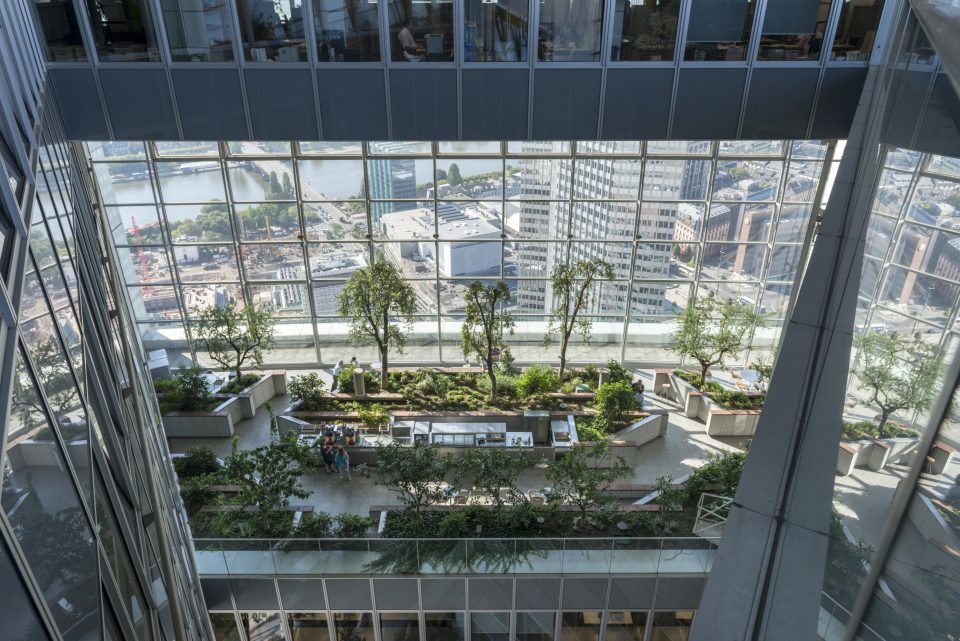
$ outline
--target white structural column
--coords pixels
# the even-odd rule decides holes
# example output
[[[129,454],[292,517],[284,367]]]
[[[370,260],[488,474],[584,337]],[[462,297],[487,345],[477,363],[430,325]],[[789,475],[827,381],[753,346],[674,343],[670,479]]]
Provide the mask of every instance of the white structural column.
[[[763,411],[719,549],[694,622],[691,641],[807,641],[816,637],[816,625],[824,574],[835,469],[867,225],[879,168],[880,135],[892,74],[873,67],[866,82],[848,142],[792,315],[787,325]]]

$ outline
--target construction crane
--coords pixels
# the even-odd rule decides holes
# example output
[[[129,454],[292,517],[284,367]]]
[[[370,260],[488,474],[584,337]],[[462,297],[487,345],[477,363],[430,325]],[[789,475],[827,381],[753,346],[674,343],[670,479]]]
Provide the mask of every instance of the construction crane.
[[[136,221],[135,216],[131,216],[131,230],[134,236],[141,273],[140,278],[145,280],[147,276],[147,270],[148,268],[146,255],[144,250],[139,226]],[[152,287],[148,286],[143,286],[143,293],[148,294],[152,293]]]

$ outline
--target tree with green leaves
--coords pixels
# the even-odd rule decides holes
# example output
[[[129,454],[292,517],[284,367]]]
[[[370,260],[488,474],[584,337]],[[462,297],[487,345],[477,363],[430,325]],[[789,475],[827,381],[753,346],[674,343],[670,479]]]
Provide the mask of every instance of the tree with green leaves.
[[[465,359],[476,356],[484,365],[491,384],[490,399],[491,405],[497,402],[497,384],[495,366],[501,353],[506,349],[502,336],[505,330],[513,334],[514,322],[510,313],[503,310],[504,305],[513,298],[505,282],[499,281],[492,285],[485,285],[476,280],[467,289],[464,295],[465,305],[465,316],[461,329],[461,345]]]
[[[475,488],[479,488],[492,499],[499,515],[506,499],[515,499],[523,495],[516,483],[520,473],[531,466],[532,462],[523,456],[510,453],[501,448],[470,448],[458,462],[458,475],[469,474]]]
[[[704,384],[709,368],[714,365],[722,366],[725,357],[737,357],[744,347],[744,341],[751,328],[762,325],[763,317],[750,306],[728,299],[721,299],[711,292],[707,296],[701,297],[689,303],[678,318],[678,328],[670,337],[669,350],[680,355],[694,359],[700,366],[700,388]]]
[[[572,265],[558,264],[554,267],[550,277],[555,304],[544,339],[544,346],[549,346],[552,341],[552,335],[557,332],[560,337],[560,360],[559,375],[562,382],[565,373],[567,350],[571,336],[575,332],[588,344],[591,337],[592,321],[588,318],[581,318],[580,313],[592,303],[592,288],[598,279],[611,280],[614,276],[614,271],[610,264],[603,260],[594,258],[589,260],[581,260]]]
[[[262,365],[264,352],[272,346],[275,332],[274,321],[269,311],[259,310],[250,304],[239,308],[235,302],[222,307],[210,306],[201,310],[196,320],[191,324],[194,335],[208,353],[210,358],[228,370],[232,370],[239,380],[242,374],[242,367],[249,362],[258,367]]]
[[[622,457],[618,457],[608,464],[607,460],[611,455],[609,448],[606,444],[599,444],[590,448],[578,444],[570,448],[561,458],[552,460],[548,464],[545,476],[551,487],[546,497],[553,503],[560,505],[574,505],[579,509],[580,515],[579,523],[582,525],[588,522],[588,512],[592,509],[603,509],[615,504],[616,498],[606,490],[616,481],[629,475],[631,470]]]
[[[372,342],[376,344],[380,359],[381,388],[385,390],[388,386],[388,360],[391,347],[399,354],[403,353],[406,343],[406,334],[412,327],[413,318],[418,309],[416,294],[412,286],[395,266],[379,253],[372,265],[356,271],[351,275],[338,295],[339,313],[350,324],[349,339],[354,346],[363,346]]]
[[[869,390],[869,402],[880,408],[880,415],[877,433],[879,438],[883,438],[885,426],[893,413],[903,410],[924,411],[929,407],[933,397],[936,383],[943,369],[943,359],[936,346],[924,341],[919,334],[913,336],[893,333],[870,333],[858,341],[860,365],[857,371],[857,376],[862,386]]]
[[[462,184],[463,180],[461,176],[459,167],[457,163],[452,163],[449,167],[447,174],[447,181],[450,186],[458,186]]]
[[[421,519],[423,509],[446,498],[449,492],[443,488],[443,484],[453,465],[451,454],[442,453],[436,444],[427,445],[419,443],[409,446],[393,443],[377,447],[377,484],[395,492],[402,503],[414,512],[418,523]]]
[[[313,372],[305,375],[293,376],[288,383],[288,393],[293,401],[300,401],[300,411],[319,411],[323,409],[326,403],[325,384],[318,374]]]
[[[234,435],[231,452],[224,461],[224,476],[241,487],[238,497],[242,505],[257,507],[264,533],[269,530],[272,519],[289,506],[291,497],[306,499],[310,495],[301,484],[300,479],[304,472],[302,463],[307,457],[305,447],[300,445],[296,431],[291,431],[285,436],[279,435],[273,410],[268,403],[267,408],[270,415],[270,443],[250,450],[239,450],[238,445],[239,437]]]

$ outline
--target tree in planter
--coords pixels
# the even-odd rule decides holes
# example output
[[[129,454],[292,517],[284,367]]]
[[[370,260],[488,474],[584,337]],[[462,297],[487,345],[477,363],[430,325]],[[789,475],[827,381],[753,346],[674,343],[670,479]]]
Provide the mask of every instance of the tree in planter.
[[[299,444],[297,434],[293,431],[281,437],[277,430],[275,415],[268,402],[266,406],[270,415],[271,440],[269,444],[250,450],[238,450],[238,436],[233,437],[232,450],[224,464],[225,477],[242,488],[237,496],[244,506],[257,506],[262,531],[269,532],[271,522],[288,506],[292,497],[304,499],[310,495],[302,486],[300,479],[304,472],[301,462],[306,458],[304,448]]]
[[[771,379],[774,366],[774,360],[768,360],[768,355],[760,355],[751,365],[754,370],[757,374],[757,384],[761,391],[765,392]]]
[[[350,342],[357,347],[374,342],[378,349],[381,367],[381,388],[385,390],[388,386],[388,357],[391,346],[402,355],[406,342],[406,333],[393,319],[400,318],[404,323],[406,331],[410,330],[418,306],[415,291],[399,270],[380,253],[371,266],[354,272],[347,281],[343,289],[338,295],[339,312],[350,324]]]
[[[554,296],[557,303],[551,317],[544,339],[544,346],[549,346],[552,342],[552,335],[557,332],[560,336],[560,362],[559,375],[562,382],[566,369],[566,356],[570,338],[575,331],[586,343],[590,342],[592,321],[578,316],[591,301],[592,286],[599,279],[611,280],[614,276],[613,268],[605,261],[597,259],[579,261],[572,265],[556,264],[550,276]]]
[[[211,475],[219,473],[222,468],[221,464],[213,449],[204,445],[191,448],[181,457],[174,458],[172,462],[175,470],[180,480],[189,480],[198,477]]]
[[[700,366],[700,377],[699,386],[702,388],[710,367],[714,365],[722,365],[725,358],[738,356],[742,350],[745,336],[753,326],[762,326],[762,316],[751,307],[732,300],[718,298],[711,292],[707,296],[699,298],[688,304],[678,318],[679,326],[671,336],[669,351],[695,359]]]
[[[594,406],[596,414],[593,420],[593,427],[608,435],[623,425],[625,413],[636,408],[636,403],[632,387],[626,382],[620,381],[605,384],[598,387],[594,400]]]
[[[300,402],[300,409],[306,411],[321,411],[325,404],[327,399],[325,392],[325,384],[318,374],[314,373],[303,375],[293,376],[289,382],[288,387],[288,393],[293,400]]]
[[[524,457],[509,453],[500,448],[473,448],[468,450],[458,464],[458,476],[466,473],[472,476],[474,486],[483,490],[493,501],[499,515],[507,498],[515,499],[522,494],[517,485],[517,479],[522,471],[530,467],[532,463]]]
[[[674,487],[672,477],[660,475],[655,482],[655,489],[658,493],[657,502],[660,508],[656,521],[657,526],[666,534],[672,534],[675,522],[671,515],[682,510],[686,497],[686,493],[684,489]]]
[[[377,485],[385,487],[397,493],[398,497],[407,508],[413,510],[418,524],[421,520],[423,509],[447,497],[447,492],[441,487],[453,464],[450,454],[442,454],[436,444],[427,445],[416,443],[411,447],[393,443],[377,447]]]
[[[209,408],[212,397],[202,368],[197,366],[178,370],[173,379],[161,379],[154,382],[155,391],[162,395],[161,402],[161,411],[205,411]]]
[[[936,347],[924,341],[919,334],[911,336],[892,333],[888,334],[872,333],[860,339],[859,345],[861,364],[857,373],[861,385],[870,391],[869,402],[881,408],[876,438],[884,438],[884,429],[891,415],[899,410],[924,411],[929,407],[935,390],[935,386],[943,367],[943,360]]]
[[[546,480],[552,485],[547,498],[554,504],[571,504],[576,506],[580,511],[579,525],[587,523],[588,511],[595,509],[603,510],[609,508],[616,503],[615,497],[605,492],[615,481],[628,475],[631,471],[622,457],[618,457],[610,467],[597,467],[610,455],[608,446],[595,445],[592,449],[582,445],[574,445],[561,458],[549,461],[546,472]]]
[[[502,310],[503,306],[510,301],[512,296],[508,287],[501,280],[493,285],[484,285],[476,280],[467,289],[464,296],[465,302],[465,318],[461,327],[461,340],[464,357],[468,359],[475,355],[484,365],[490,381],[490,404],[497,403],[497,384],[495,367],[500,356],[506,349],[503,339],[504,329],[513,334],[514,322],[510,313]]]
[[[263,352],[272,346],[275,332],[273,319],[268,310],[259,310],[250,304],[239,308],[234,302],[223,307],[210,306],[202,310],[192,325],[195,337],[202,343],[210,358],[226,369],[234,372],[238,380],[242,377],[242,368],[248,361],[258,367],[263,363]]]

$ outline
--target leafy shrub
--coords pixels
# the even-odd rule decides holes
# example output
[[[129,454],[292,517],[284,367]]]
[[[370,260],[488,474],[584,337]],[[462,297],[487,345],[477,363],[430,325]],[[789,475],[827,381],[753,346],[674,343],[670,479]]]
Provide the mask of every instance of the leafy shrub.
[[[841,440],[847,442],[869,439],[873,439],[878,437],[878,425],[871,421],[865,420],[854,423],[843,421],[842,428]],[[885,425],[884,434],[884,438],[915,438],[919,434],[914,430],[900,426],[894,423],[889,422]]]
[[[158,395],[162,412],[181,411],[205,411],[209,409],[212,403],[212,398],[203,369],[198,366],[179,370],[172,379],[154,381],[154,388]]]
[[[252,373],[246,373],[238,377],[236,377],[220,388],[221,393],[237,394],[257,382],[261,378],[260,374]]]
[[[303,513],[300,523],[296,526],[289,535],[295,538],[326,538],[330,537],[333,531],[334,520],[329,514],[322,512]]]
[[[437,530],[437,535],[442,538],[460,538],[472,536],[474,533],[474,528],[471,523],[470,514],[468,510],[457,510],[446,513],[438,525]]]
[[[352,513],[341,513],[334,518],[334,536],[341,538],[361,538],[366,536],[366,532],[376,523],[373,518]]]
[[[388,419],[388,415],[382,404],[377,403],[369,404],[355,403],[353,408],[357,413],[362,423],[369,428],[379,428],[387,424]]]
[[[700,374],[684,370],[674,370],[674,374],[689,384],[696,387],[725,409],[743,409],[748,410],[761,409],[765,400],[765,394],[761,393],[748,394],[741,391],[728,390],[715,381],[706,381],[701,387],[699,384]]]
[[[596,413],[593,423],[594,428],[604,433],[611,433],[621,427],[625,420],[625,413],[636,408],[633,390],[629,383],[621,381],[602,384],[597,390],[594,402]]]
[[[528,368],[522,372],[517,381],[516,390],[521,396],[526,398],[542,396],[557,389],[560,385],[560,381],[558,375],[554,371],[552,367],[545,365],[537,365]]]
[[[217,474],[223,468],[214,450],[207,445],[192,447],[181,457],[173,458],[173,466],[180,480],[188,480],[201,476]]]
[[[714,492],[718,494],[732,496],[739,484],[746,456],[744,452],[727,452],[711,455],[706,463],[690,473],[684,485],[688,501],[697,501],[705,485],[712,485],[719,486]]]
[[[650,512],[628,512],[623,518],[627,525],[627,534],[632,537],[644,537],[655,536],[657,533],[657,516]]]
[[[288,387],[289,394],[293,400],[300,402],[300,409],[306,411],[319,411],[323,409],[327,403],[327,399],[325,395],[325,384],[318,374],[314,373],[304,375],[293,376],[289,382]]]
[[[579,442],[592,442],[596,443],[605,441],[606,436],[605,432],[595,426],[595,419],[590,419],[586,417],[579,417],[587,420],[578,420],[576,424]]]
[[[338,384],[337,388],[338,392],[353,394],[355,391],[353,381],[353,373],[357,366],[355,365],[348,365],[341,370],[338,375]],[[364,371],[364,377],[366,392],[368,394],[376,393],[380,391],[380,376],[378,372],[370,371]]]
[[[214,493],[209,490],[206,483],[191,483],[193,484],[183,486],[180,493],[184,505],[188,511],[194,511],[210,503],[214,498]]]
[[[613,383],[624,382],[631,385],[633,378],[631,372],[623,367],[620,363],[612,359],[607,362],[607,368],[610,373],[609,383]]]

